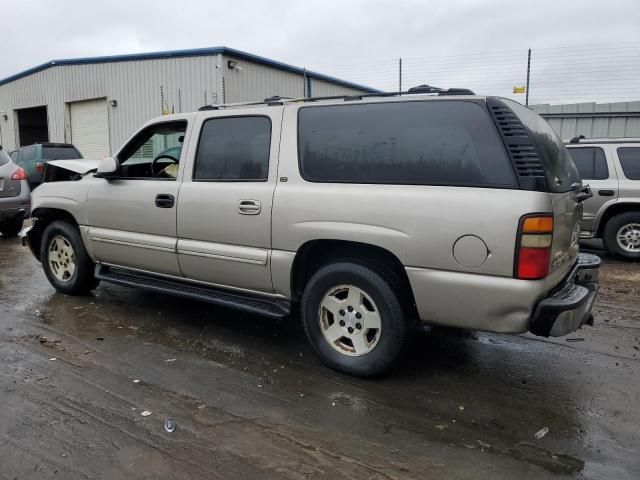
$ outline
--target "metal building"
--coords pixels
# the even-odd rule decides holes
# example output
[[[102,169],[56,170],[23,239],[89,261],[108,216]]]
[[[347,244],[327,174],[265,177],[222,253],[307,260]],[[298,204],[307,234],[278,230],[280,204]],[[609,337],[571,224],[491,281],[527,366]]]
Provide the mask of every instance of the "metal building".
[[[640,101],[633,102],[603,103],[584,103],[560,105],[536,105],[532,107],[547,120],[563,139],[568,140],[576,136],[583,135],[588,138],[612,137],[616,138],[625,137],[640,137]]]
[[[164,113],[193,111],[206,104],[227,103],[262,100],[275,95],[297,98],[302,97],[365,93],[377,90],[244,52],[225,47],[50,61],[0,81],[0,144],[7,150],[39,142],[62,142],[75,144],[86,158],[101,158],[115,152],[145,121]]]

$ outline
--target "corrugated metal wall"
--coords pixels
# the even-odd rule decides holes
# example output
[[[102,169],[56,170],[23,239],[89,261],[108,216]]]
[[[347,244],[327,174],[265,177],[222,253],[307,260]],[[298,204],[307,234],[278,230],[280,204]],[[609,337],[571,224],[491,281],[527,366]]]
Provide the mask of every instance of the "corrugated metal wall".
[[[206,102],[211,103],[216,91],[216,63],[218,56],[203,56],[152,60],[61,66],[57,66],[14,81],[0,87],[0,111],[7,112],[8,120],[0,119],[1,142],[7,151],[17,147],[17,127],[14,109],[46,105],[48,110],[49,140],[55,142],[69,141],[69,117],[66,111],[69,102],[98,98],[118,101],[116,107],[109,106],[110,142],[112,153],[147,120],[162,114],[160,87],[164,91],[165,107],[170,111],[194,111]]]
[[[175,112],[193,111],[206,104],[263,100],[270,96],[303,97],[305,93],[304,76],[300,74],[245,60],[237,60],[241,69],[229,69],[226,61],[233,58],[220,55],[197,56],[75,65],[58,65],[0,86],[0,112],[7,112],[7,120],[0,119],[0,142],[7,151],[18,147],[16,109],[46,105],[48,114],[49,140],[53,142],[69,142],[71,138],[69,108],[69,102],[101,98],[117,101],[117,107],[109,106],[110,144],[112,154],[147,120],[162,114],[162,108]],[[314,96],[352,94],[362,91],[311,78],[311,92]],[[161,86],[165,104],[161,105]]]
[[[588,138],[597,137],[640,137],[640,101],[633,102],[607,103],[600,104],[596,103],[586,103],[562,105],[536,105],[531,107],[541,114],[560,135],[563,139],[568,140],[579,135],[583,135]]]

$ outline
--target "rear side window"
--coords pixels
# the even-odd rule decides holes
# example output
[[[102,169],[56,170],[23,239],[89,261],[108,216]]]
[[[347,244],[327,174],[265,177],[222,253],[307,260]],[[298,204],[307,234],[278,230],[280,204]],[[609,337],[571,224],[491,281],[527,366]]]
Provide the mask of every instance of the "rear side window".
[[[633,180],[640,180],[640,147],[621,147],[617,149],[618,156],[624,173],[627,178]]]
[[[83,157],[81,155],[75,147],[69,146],[64,147],[60,146],[49,146],[51,147],[44,146],[42,150],[42,158],[47,160],[70,159],[78,159]]]
[[[4,150],[0,149],[0,166],[4,165],[10,162],[12,160],[11,159],[7,153]]]
[[[579,172],[583,180],[601,180],[609,178],[608,169],[605,154],[602,148],[598,147],[581,147],[577,148],[569,148],[570,153]]]
[[[10,155],[11,159],[15,162],[13,163],[17,162],[17,161],[19,157],[19,150],[15,150],[10,153]]]
[[[545,171],[549,190],[555,193],[562,193],[579,188],[581,184],[580,174],[568,150],[560,137],[542,117],[534,111],[514,101],[500,98],[518,117],[527,131],[535,146]]]
[[[35,160],[36,152],[36,148],[35,146],[31,146],[29,147],[25,147],[22,151],[22,159],[21,161],[25,163],[28,162]]]
[[[503,145],[487,112],[482,106],[471,101],[429,101],[381,103],[359,105],[304,107],[299,110],[298,145],[301,174],[306,180],[314,182],[396,184],[452,185],[509,188],[516,185],[514,174]]]
[[[269,118],[257,116],[228,117],[209,119],[203,125],[197,151],[193,180],[231,181],[266,181],[268,177],[270,142],[271,138],[271,122]]]

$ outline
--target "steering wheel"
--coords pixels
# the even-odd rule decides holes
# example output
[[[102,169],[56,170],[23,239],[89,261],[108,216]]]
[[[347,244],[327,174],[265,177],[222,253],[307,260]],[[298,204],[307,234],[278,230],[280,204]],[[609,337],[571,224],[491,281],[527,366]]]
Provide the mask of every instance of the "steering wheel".
[[[156,172],[156,171],[155,167],[157,162],[161,159],[166,158],[170,160],[175,164],[179,164],[179,160],[172,156],[165,154],[161,155],[157,156],[159,157],[154,158],[151,164],[151,172],[153,177],[157,177],[160,172]]]

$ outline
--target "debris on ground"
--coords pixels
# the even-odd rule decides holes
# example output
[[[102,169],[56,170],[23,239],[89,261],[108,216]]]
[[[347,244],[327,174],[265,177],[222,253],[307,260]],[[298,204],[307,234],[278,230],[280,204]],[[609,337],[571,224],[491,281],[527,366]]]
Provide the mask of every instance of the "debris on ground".
[[[585,341],[585,338],[581,337],[574,337],[572,338],[565,338],[566,342],[578,342]]]
[[[171,363],[176,361],[176,358],[167,358],[169,359],[165,359],[164,362],[169,363]]]
[[[541,439],[549,432],[549,428],[547,427],[545,427],[536,432],[535,435],[534,435],[537,440]]]
[[[164,426],[165,430],[169,433],[171,433],[175,431],[176,425],[175,420],[171,418],[167,418],[164,423]]]
[[[56,359],[56,357],[53,357],[48,360],[52,361],[55,361]]]
[[[104,337],[96,337],[96,340],[99,341],[104,341]]]
[[[146,417],[152,414],[152,412],[147,410],[143,410],[145,411],[141,412],[141,416]]]
[[[140,383],[140,380],[139,379],[135,379],[134,378],[133,383]]]

